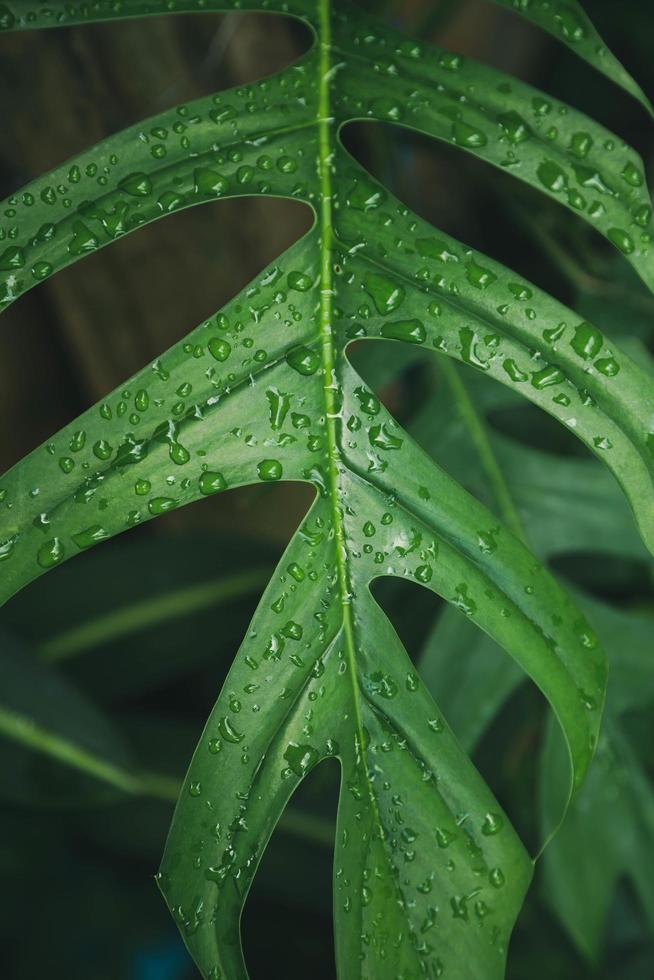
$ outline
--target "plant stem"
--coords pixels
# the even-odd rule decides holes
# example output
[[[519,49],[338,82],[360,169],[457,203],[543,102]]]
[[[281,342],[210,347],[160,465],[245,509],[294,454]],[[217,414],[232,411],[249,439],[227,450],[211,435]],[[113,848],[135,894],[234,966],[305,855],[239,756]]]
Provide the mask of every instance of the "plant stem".
[[[109,762],[51,730],[39,725],[29,718],[5,708],[0,708],[0,733],[38,753],[88,775],[132,797],[150,798],[173,804],[177,801],[183,782],[176,777],[151,771],[131,771]],[[278,828],[284,832],[325,847],[332,847],[334,838],[334,828],[331,822],[320,817],[289,807],[280,818]]]
[[[40,645],[41,658],[52,663],[72,658],[80,653],[108,642],[162,623],[181,618],[249,593],[266,584],[269,579],[269,569],[258,568],[231,576],[217,578],[142,600],[91,620],[64,632]]]
[[[289,806],[282,815],[278,823],[278,829],[292,835],[328,848],[332,848],[334,843],[335,826],[331,821]]]
[[[143,789],[138,776],[131,772],[101,758],[93,753],[51,730],[43,727],[31,719],[2,706],[0,710],[0,732],[12,739],[23,744],[38,753],[54,759],[64,764],[94,777],[103,782],[128,794],[139,794]]]
[[[485,425],[468,392],[458,367],[445,356],[438,362],[442,374],[452,393],[459,415],[467,429],[472,442],[479,455],[480,461],[488,479],[501,517],[515,536],[527,545],[525,533],[512,497],[493,450]]]

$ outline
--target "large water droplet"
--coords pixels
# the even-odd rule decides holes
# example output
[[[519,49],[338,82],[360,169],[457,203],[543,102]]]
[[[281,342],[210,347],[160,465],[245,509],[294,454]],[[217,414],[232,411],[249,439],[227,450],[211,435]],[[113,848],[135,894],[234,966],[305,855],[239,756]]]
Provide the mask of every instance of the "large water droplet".
[[[257,466],[257,472],[260,480],[267,482],[277,481],[281,478],[283,470],[280,462],[275,459],[263,459]]]

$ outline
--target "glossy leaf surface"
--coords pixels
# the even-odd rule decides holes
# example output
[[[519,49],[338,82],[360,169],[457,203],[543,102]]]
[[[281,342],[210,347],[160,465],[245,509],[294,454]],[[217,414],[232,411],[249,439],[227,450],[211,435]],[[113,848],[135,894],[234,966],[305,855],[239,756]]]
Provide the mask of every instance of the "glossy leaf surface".
[[[521,15],[534,23],[561,41],[577,55],[609,79],[619,85],[637,99],[650,115],[654,114],[651,104],[640,86],[606,46],[583,7],[577,0],[493,0],[498,4]]]
[[[625,489],[644,539],[654,548],[652,500],[654,395],[646,375],[595,328],[533,286],[418,219],[366,173],[341,147],[338,128],[357,118],[399,123],[463,148],[559,200],[616,244],[647,283],[654,283],[649,201],[639,158],[595,122],[486,67],[400,36],[357,13],[353,5],[285,3],[181,4],[174,10],[265,10],[301,15],[313,29],[316,43],[305,57],[273,78],[182,106],[110,138],[5,202],[2,303],[6,305],[45,277],[146,223],[188,206],[246,193],[294,197],[315,209],[315,227],[221,311],[11,470],[0,482],[2,599],[68,558],[128,528],[202,497],[254,482],[305,481],[317,494],[264,595],[194,755],[169,836],[159,883],[205,978],[246,976],[239,940],[240,914],[264,847],[295,788],[319,762],[335,756],[343,769],[334,872],[336,953],[340,977],[379,976],[501,977],[508,939],[531,875],[532,860],[427,691],[369,587],[380,575],[404,577],[442,596],[497,642],[540,687],[561,723],[572,766],[572,786],[582,783],[597,739],[605,682],[604,656],[584,617],[519,539],[420,450],[351,367],[345,349],[356,339],[380,339],[428,348],[469,364],[512,389],[560,420],[609,466]],[[33,13],[21,2],[3,8],[3,26],[43,26],[165,11],[163,3],[77,7],[60,4]]]

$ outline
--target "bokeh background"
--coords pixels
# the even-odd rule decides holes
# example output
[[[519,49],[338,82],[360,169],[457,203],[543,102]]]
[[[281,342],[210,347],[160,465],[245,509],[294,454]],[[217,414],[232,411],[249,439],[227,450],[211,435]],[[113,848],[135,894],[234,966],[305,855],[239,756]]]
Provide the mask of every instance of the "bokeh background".
[[[0,613],[1,644],[8,655],[0,685],[44,724],[66,714],[68,726],[102,750],[148,774],[150,792],[129,797],[0,738],[0,975],[14,980],[190,980],[197,975],[153,882],[180,779],[264,584],[311,499],[308,488],[289,484],[233,491],[166,515],[57,569],[19,594]],[[461,414],[462,398],[472,407],[501,467],[529,541],[578,595],[609,652],[612,679],[607,720],[596,763],[562,833],[543,859],[511,944],[508,975],[513,980],[651,979],[654,972],[654,573],[614,481],[560,425],[469,370],[453,369],[424,352],[368,343],[352,355],[362,374],[423,447],[489,506],[496,507],[473,435]],[[39,285],[4,314],[0,340],[0,473],[215,311],[309,227],[313,216],[299,203],[253,198],[206,204],[145,228]],[[99,139],[177,103],[262,77],[293,61],[309,44],[308,34],[291,20],[250,15],[196,15],[0,36],[0,196],[5,196]],[[620,258],[567,211],[463,153],[380,124],[358,124],[345,131],[347,147],[414,210],[451,234],[499,259],[593,320],[651,370],[654,363],[654,302]],[[438,701],[524,838],[535,851],[563,764],[540,696],[469,623],[417,587],[382,580],[376,591]],[[331,859],[338,776],[337,765],[324,764],[307,778],[271,842],[244,912],[244,943],[253,980],[275,977],[333,978]],[[654,129],[641,108],[549,36],[485,0],[360,0],[401,28],[507,71],[585,110],[638,148],[652,172]],[[606,41],[652,97],[654,93],[654,8],[641,0],[588,0],[585,6]],[[12,657],[30,668],[12,676]]]

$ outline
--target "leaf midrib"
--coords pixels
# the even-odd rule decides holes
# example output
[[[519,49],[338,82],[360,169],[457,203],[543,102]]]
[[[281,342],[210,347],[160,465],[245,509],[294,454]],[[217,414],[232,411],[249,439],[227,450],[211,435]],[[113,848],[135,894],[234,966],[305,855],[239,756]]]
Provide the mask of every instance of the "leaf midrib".
[[[332,175],[331,170],[335,147],[332,137],[334,122],[331,116],[330,70],[331,66],[331,0],[319,0],[318,46],[319,50],[318,163],[320,187],[321,260],[320,265],[320,336],[323,377],[323,391],[328,442],[328,469],[335,552],[345,645],[352,684],[354,708],[359,737],[363,734],[356,667],[356,654],[350,597],[351,593],[345,555],[347,546],[346,537],[338,501],[339,479],[338,466],[341,456],[336,422],[339,412],[335,379],[337,357],[332,328],[333,306],[333,280],[331,256],[334,239],[332,212]]]
[[[337,140],[332,140],[335,122],[331,115],[330,87],[331,49],[331,0],[320,0],[318,45],[320,50],[319,65],[319,116],[318,120],[319,148],[318,162],[320,186],[321,263],[320,286],[320,335],[323,376],[323,389],[328,446],[329,493],[331,506],[335,554],[347,663],[350,676],[357,740],[357,752],[364,758],[366,750],[366,738],[363,724],[351,599],[352,594],[347,567],[347,539],[339,504],[339,463],[345,464],[340,451],[337,421],[341,416],[338,400],[339,385],[336,376],[337,356],[332,328],[333,293],[332,249],[336,239],[332,217],[332,161],[338,149]],[[384,826],[374,791],[366,772],[366,785],[372,813],[372,819],[384,836]],[[395,871],[385,846],[383,850],[391,870]],[[393,877],[403,905],[405,900],[402,890]]]

